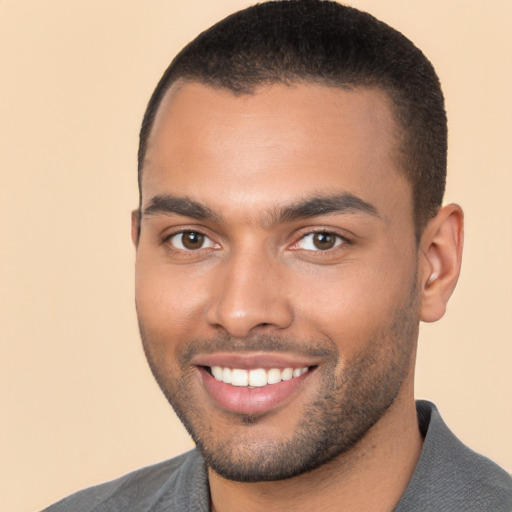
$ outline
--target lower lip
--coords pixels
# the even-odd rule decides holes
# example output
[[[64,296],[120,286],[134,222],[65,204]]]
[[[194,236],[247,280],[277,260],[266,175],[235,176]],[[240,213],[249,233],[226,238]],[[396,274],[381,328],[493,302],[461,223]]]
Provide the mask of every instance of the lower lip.
[[[233,386],[217,380],[207,371],[202,367],[198,367],[203,383],[207,391],[219,407],[229,412],[243,414],[261,414],[283,405],[295,395],[306,378],[312,373],[311,370],[300,376],[278,383],[254,388]]]

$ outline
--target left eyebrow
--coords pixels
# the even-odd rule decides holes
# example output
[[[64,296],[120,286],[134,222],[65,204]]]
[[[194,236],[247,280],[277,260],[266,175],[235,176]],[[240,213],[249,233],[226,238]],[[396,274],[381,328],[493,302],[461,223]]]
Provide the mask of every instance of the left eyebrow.
[[[206,206],[185,196],[183,197],[165,194],[154,196],[149,204],[144,210],[144,215],[165,214],[175,214],[199,220],[218,220],[219,216],[209,208]]]
[[[376,207],[353,194],[349,193],[343,193],[327,196],[316,196],[299,201],[282,207],[270,214],[269,222],[271,225],[316,217],[330,214],[361,213],[366,214],[377,218],[381,217]]]

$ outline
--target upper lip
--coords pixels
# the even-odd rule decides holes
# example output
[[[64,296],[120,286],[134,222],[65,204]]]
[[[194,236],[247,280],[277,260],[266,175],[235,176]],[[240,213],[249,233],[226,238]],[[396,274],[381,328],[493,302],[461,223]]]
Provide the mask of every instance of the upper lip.
[[[219,352],[210,354],[200,354],[194,357],[190,364],[197,366],[205,366],[209,367],[216,366],[243,369],[251,369],[262,368],[266,369],[275,368],[300,368],[318,365],[318,362],[299,354],[288,354],[248,352],[247,353],[239,352]]]

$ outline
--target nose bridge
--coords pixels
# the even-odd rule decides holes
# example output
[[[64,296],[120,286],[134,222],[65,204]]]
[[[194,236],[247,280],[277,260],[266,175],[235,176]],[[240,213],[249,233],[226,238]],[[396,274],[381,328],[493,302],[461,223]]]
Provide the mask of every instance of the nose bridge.
[[[212,295],[212,300],[208,310],[208,322],[212,325],[222,328],[233,336],[240,338],[247,336],[256,328],[264,326],[268,329],[284,329],[291,323],[292,313],[282,278],[282,269],[277,257],[262,248],[248,244],[245,248],[233,252],[223,263],[218,275],[215,279],[215,291]]]

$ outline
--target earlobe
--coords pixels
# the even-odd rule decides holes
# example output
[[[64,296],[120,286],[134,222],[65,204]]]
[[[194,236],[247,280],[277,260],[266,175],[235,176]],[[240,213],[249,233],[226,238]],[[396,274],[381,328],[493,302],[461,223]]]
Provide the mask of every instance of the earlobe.
[[[439,320],[445,313],[447,304],[455,288],[460,272],[463,244],[463,213],[461,207],[455,204],[450,204],[440,209],[437,215],[427,225],[422,236],[420,249],[421,253],[420,267],[421,305],[421,320],[425,322],[433,322]]]
[[[132,241],[135,247],[137,248],[139,240],[140,234],[140,211],[141,210],[137,209],[132,211],[131,218],[131,235]]]

